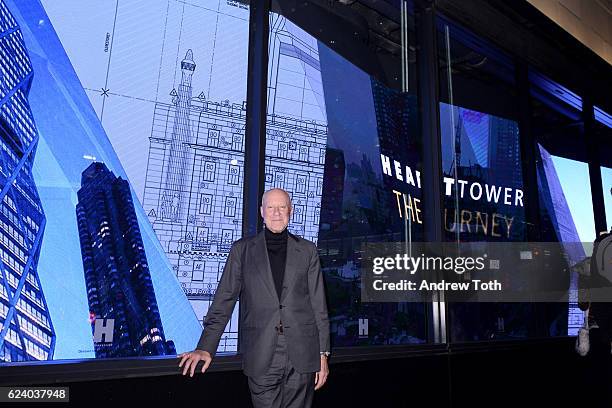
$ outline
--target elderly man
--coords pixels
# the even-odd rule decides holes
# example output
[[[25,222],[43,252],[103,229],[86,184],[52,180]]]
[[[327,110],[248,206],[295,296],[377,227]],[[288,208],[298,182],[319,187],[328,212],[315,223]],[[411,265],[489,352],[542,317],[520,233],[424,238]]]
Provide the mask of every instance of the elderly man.
[[[232,246],[213,301],[205,319],[203,332],[195,351],[178,355],[184,376],[189,372],[193,376],[197,363],[203,361],[202,374],[209,367],[237,299],[241,300],[239,335],[239,351],[243,357],[243,370],[247,377],[254,407],[311,407],[314,391],[322,387],[329,373],[327,358],[330,350],[328,316],[323,279],[316,247],[313,243],[289,233],[287,227],[292,211],[290,195],[282,189],[273,189],[264,193],[260,210],[265,224],[264,230],[255,236],[237,240]]]

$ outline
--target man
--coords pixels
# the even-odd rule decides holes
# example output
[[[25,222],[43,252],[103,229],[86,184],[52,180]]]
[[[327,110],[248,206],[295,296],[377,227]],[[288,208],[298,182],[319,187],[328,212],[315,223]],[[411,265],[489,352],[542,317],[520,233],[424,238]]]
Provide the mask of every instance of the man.
[[[254,407],[311,407],[314,392],[323,386],[329,373],[327,358],[330,350],[329,333],[329,322],[322,275],[316,246],[311,242],[289,233],[287,227],[292,211],[292,204],[288,193],[281,189],[273,189],[264,193],[260,210],[265,223],[264,230],[255,236],[238,240],[232,246],[212,304],[205,319],[203,332],[195,351],[178,355],[184,376],[189,372],[193,376],[197,363],[203,361],[202,374],[209,367],[238,297],[241,302],[240,312],[239,343],[243,370],[247,377]]]

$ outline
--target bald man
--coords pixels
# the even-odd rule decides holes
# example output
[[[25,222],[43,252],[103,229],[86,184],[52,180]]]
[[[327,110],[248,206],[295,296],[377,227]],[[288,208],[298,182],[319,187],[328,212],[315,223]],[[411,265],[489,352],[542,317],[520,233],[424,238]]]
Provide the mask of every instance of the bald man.
[[[287,228],[292,211],[290,195],[282,189],[272,189],[263,194],[260,210],[264,221],[264,230],[255,236],[241,239],[233,243],[217,290],[204,322],[204,329],[195,351],[178,355],[184,376],[188,373],[193,376],[198,362],[203,361],[202,374],[206,371],[215,355],[220,339],[231,315],[237,299],[241,299],[239,334],[239,352],[242,356],[242,369],[247,376],[254,408],[273,407],[311,407],[314,392],[325,384],[329,371],[327,359],[330,353],[329,323],[323,278],[316,246],[311,242],[289,233]]]

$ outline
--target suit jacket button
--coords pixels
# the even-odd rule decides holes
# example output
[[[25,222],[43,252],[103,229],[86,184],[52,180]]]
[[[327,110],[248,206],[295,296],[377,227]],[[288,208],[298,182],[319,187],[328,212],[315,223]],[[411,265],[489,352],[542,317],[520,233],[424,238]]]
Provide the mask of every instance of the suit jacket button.
[[[283,305],[279,305],[279,309],[282,309],[283,307]]]

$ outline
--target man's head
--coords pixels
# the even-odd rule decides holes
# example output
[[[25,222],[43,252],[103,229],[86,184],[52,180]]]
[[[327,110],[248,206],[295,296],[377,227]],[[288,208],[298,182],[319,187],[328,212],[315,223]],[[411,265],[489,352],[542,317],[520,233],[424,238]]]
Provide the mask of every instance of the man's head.
[[[287,227],[292,210],[291,200],[289,194],[284,190],[278,188],[274,188],[265,192],[262,197],[262,203],[260,209],[262,217],[266,226],[270,231],[278,233],[283,231]]]

